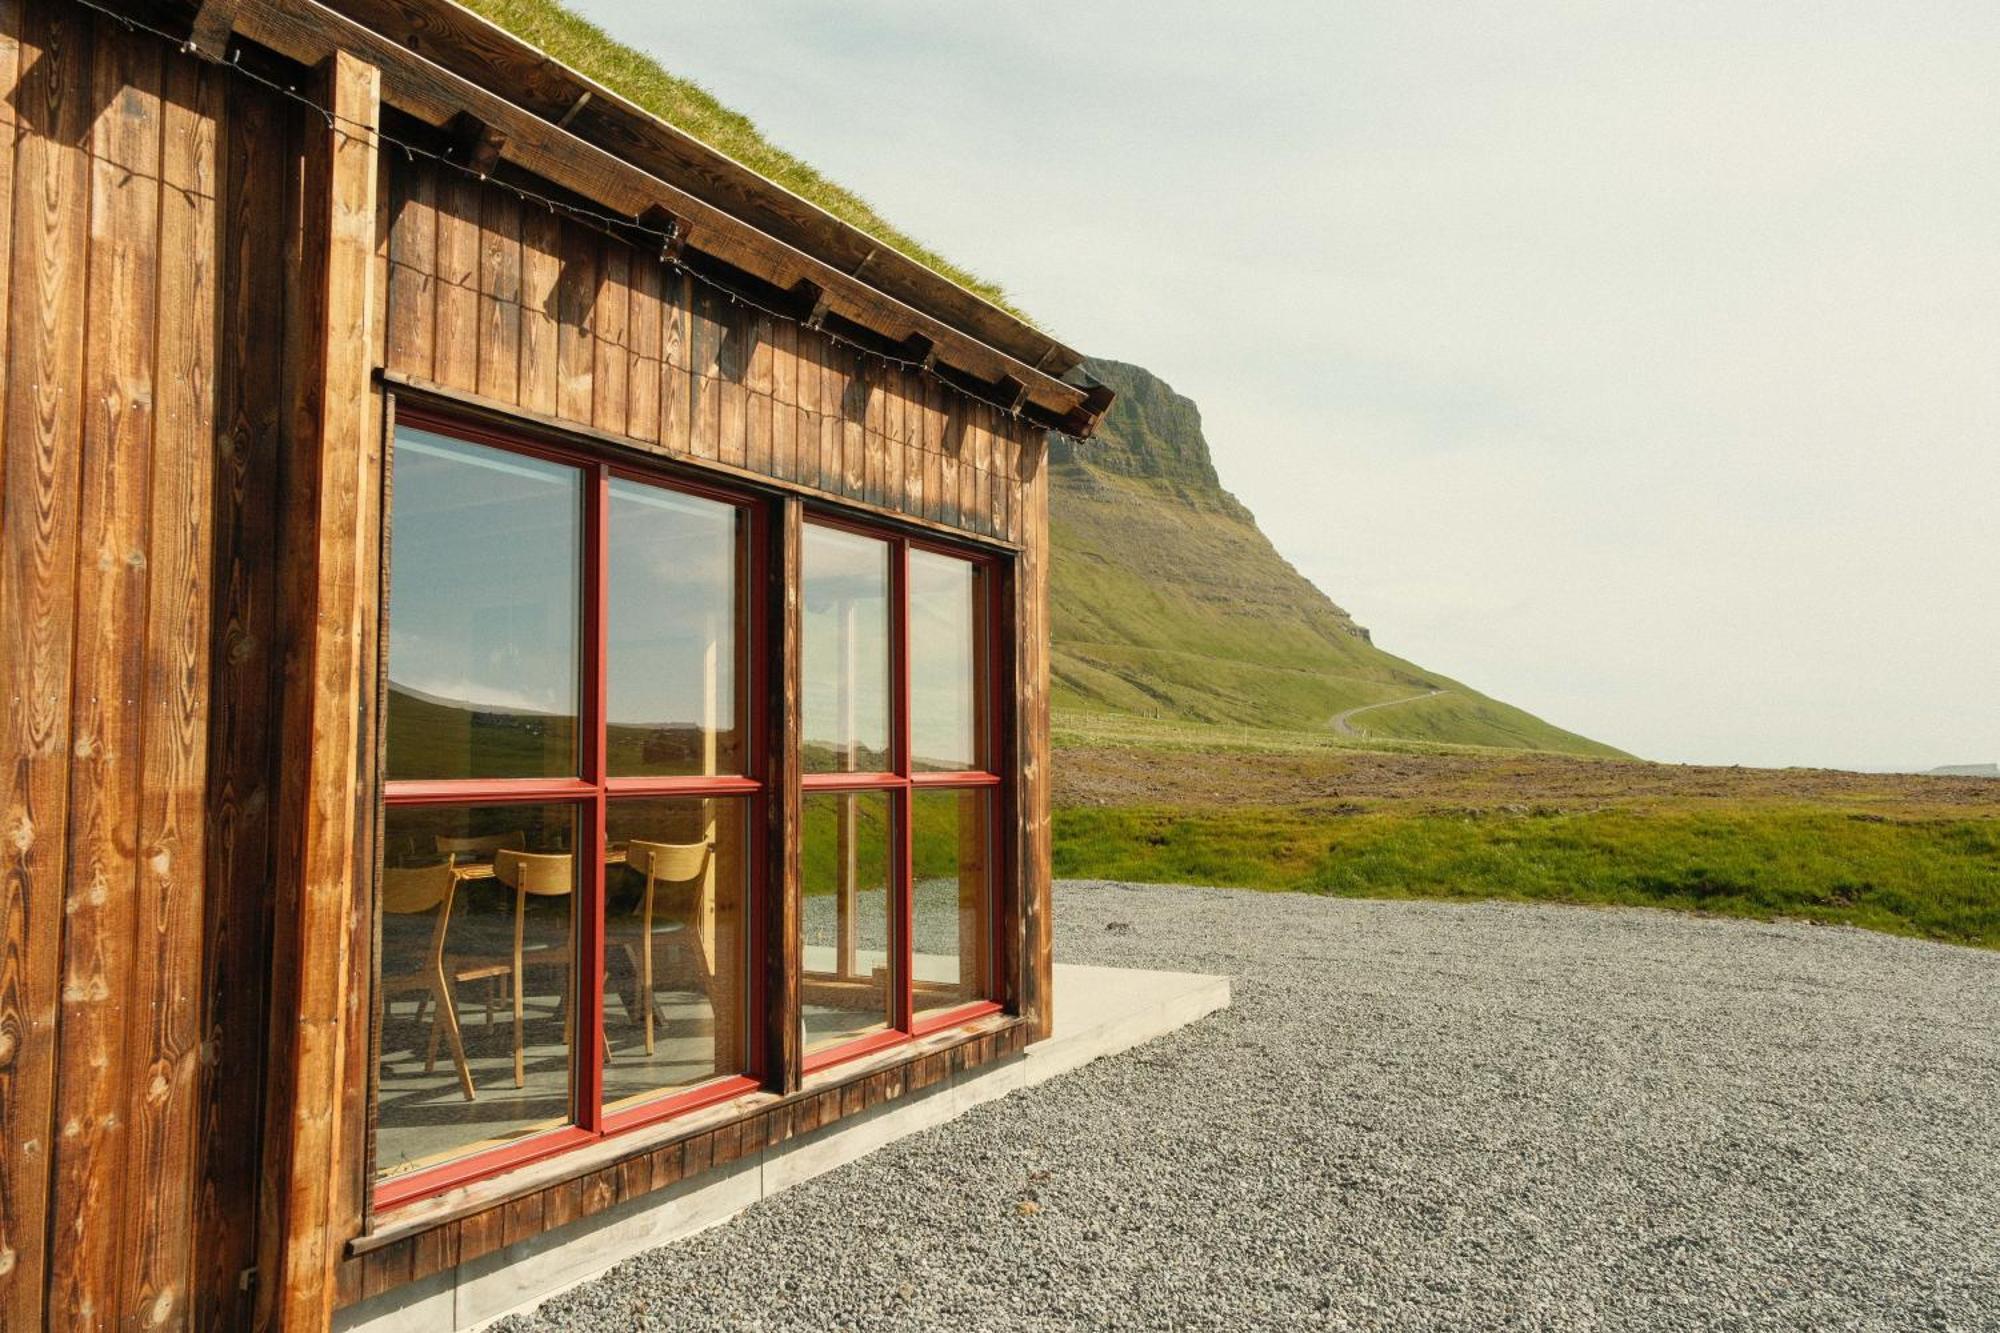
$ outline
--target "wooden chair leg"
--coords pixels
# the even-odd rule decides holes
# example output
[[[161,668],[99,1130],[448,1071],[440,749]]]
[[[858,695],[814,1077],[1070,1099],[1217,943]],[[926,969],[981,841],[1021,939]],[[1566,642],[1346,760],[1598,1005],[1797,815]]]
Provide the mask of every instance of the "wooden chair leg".
[[[439,1006],[439,1012],[432,1015],[426,1053],[424,1071],[427,1075],[434,1073],[440,1035],[440,1020],[443,1014],[443,1006]],[[428,991],[424,996],[428,998]]]
[[[433,1021],[432,1049],[435,1050],[438,1028],[442,1027],[451,1052],[462,1092],[467,1101],[477,1100],[468,1062],[462,1044],[462,1038],[448,978],[441,972],[433,979],[436,990],[436,1015]]]
[[[653,941],[650,931],[642,942],[642,959],[640,983],[640,997],[643,1008],[644,1044],[646,1054],[650,1057],[655,1054],[655,986]]]
[[[517,1088],[525,1086],[524,1007],[524,998],[520,970],[520,962],[517,954],[512,980],[514,1040],[514,1083]]]

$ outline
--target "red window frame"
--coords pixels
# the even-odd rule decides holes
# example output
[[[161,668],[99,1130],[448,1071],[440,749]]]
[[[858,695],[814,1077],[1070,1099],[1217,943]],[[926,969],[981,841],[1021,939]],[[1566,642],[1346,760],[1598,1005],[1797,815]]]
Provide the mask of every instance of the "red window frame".
[[[763,1044],[754,1038],[763,1028],[766,997],[751,964],[750,942],[758,940],[770,895],[766,782],[769,720],[756,705],[767,668],[766,618],[756,600],[767,595],[768,507],[749,496],[627,466],[591,453],[537,441],[398,404],[395,423],[580,470],[583,481],[578,777],[383,781],[383,807],[560,802],[577,808],[579,822],[574,975],[578,1021],[571,1047],[571,1123],[374,1183],[374,1205],[390,1208],[757,1089],[765,1083]],[[608,806],[623,797],[741,797],[749,806],[744,917],[744,1071],[607,1114],[603,1104],[605,853]],[[741,567],[743,617],[737,629],[739,692],[747,725],[743,773],[713,777],[613,777],[608,773],[606,748],[609,531],[610,486],[614,477],[728,504],[739,512],[746,555]],[[385,467],[393,468],[394,433]]]
[[[912,843],[911,796],[917,789],[990,789],[997,798],[1004,784],[999,769],[1003,717],[997,672],[1001,561],[994,556],[920,538],[814,506],[805,516],[805,523],[885,542],[890,556],[889,614],[891,773],[827,772],[802,774],[801,784],[804,795],[881,791],[889,796],[896,853],[890,860],[894,1020],[889,1027],[803,1056],[801,1071],[808,1074],[1003,1010],[991,997],[919,1017],[914,1012]],[[986,769],[913,772],[910,745],[910,719],[908,559],[912,548],[963,561],[984,571],[982,587],[986,657],[984,698],[980,700]],[[1003,882],[998,799],[990,800],[987,832],[989,959],[996,964],[1001,957],[999,884]]]
[[[720,486],[408,402],[398,402],[393,423],[578,469],[584,477],[578,777],[378,781],[382,808],[564,802],[579,809],[575,980],[578,1023],[572,1042],[571,1123],[381,1181],[371,1180],[373,1210],[395,1208],[771,1085],[785,1071],[770,1069],[764,1042],[770,999],[756,952],[777,906],[773,872],[781,862],[769,840],[770,761],[776,742],[765,700],[776,647],[768,633],[770,539],[778,516],[772,499],[751,489]],[[1013,872],[1003,827],[1008,791],[1002,767],[1009,676],[1001,650],[1003,582],[1010,572],[1003,554],[911,534],[809,502],[804,521],[885,541],[891,550],[892,772],[802,774],[804,793],[872,790],[890,792],[897,849],[891,865],[896,989],[894,1025],[802,1058],[800,1071],[807,1074],[1004,1010],[998,996],[919,1016],[914,1013],[910,800],[915,789],[987,789],[988,978],[996,993],[1003,992],[1005,893]],[[606,820],[610,803],[623,797],[741,797],[749,806],[744,916],[744,1071],[607,1114],[603,1105],[604,941]],[[737,628],[739,691],[746,720],[743,773],[714,777],[613,777],[607,771],[609,496],[613,477],[730,504],[744,522],[743,621]],[[986,768],[952,772],[911,772],[907,560],[913,548],[964,561],[983,569],[985,651],[982,725]],[[392,473],[395,451],[393,430],[384,461],[385,478]],[[388,605],[378,647],[386,665]],[[392,566],[385,525],[384,586]]]

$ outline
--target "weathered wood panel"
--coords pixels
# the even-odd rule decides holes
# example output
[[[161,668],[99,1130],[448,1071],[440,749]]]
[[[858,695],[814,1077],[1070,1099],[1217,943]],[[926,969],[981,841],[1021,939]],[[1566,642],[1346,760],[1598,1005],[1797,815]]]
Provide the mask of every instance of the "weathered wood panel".
[[[90,611],[78,620],[72,722],[69,894],[65,909],[58,1077],[62,1097],[51,1204],[59,1226],[49,1260],[49,1320],[70,1327],[95,1327],[116,1317],[120,1228],[103,1225],[124,1201],[128,1013],[134,933],[145,621],[147,609],[147,494],[154,397],[152,344],[157,296],[162,47],[101,22],[93,40],[90,228],[92,249],[86,304],[83,441],[76,600]]]
[[[1016,563],[1018,637],[1016,653],[1015,712],[1019,750],[1015,798],[1018,814],[1016,866],[1021,902],[1022,1012],[1031,1018],[1037,1038],[1052,1032],[1053,964],[1050,800],[1051,796],[1049,702],[1050,670],[1048,482],[1044,443],[1038,439],[1024,447],[1021,458],[1024,548]]]
[[[90,188],[92,45],[88,18],[69,6],[9,6],[7,21],[19,25],[19,85],[10,101],[19,126],[7,145],[13,153],[8,364],[5,379],[5,510],[0,535],[0,684],[8,762],[0,907],[5,953],[0,969],[0,1138],[8,1146],[0,1170],[0,1307],[7,1327],[40,1327],[48,1272],[58,1002],[69,836],[72,674],[78,608],[74,593],[78,542],[83,358]]]
[[[399,374],[623,438],[648,451],[703,460],[1005,541],[1009,514],[1020,507],[1019,480],[1003,464],[1007,442],[1041,433],[914,370],[865,356],[817,331],[757,310],[617,239],[436,163],[391,156],[384,365]]]
[[[188,1311],[192,1254],[202,942],[205,877],[209,611],[213,585],[212,479],[215,467],[218,278],[217,135],[223,75],[192,60],[169,58],[164,79],[158,267],[154,433],[143,676],[141,793],[128,1061],[132,1091],[125,1178],[138,1197],[128,1199],[124,1220],[121,1318],[154,1328],[182,1323]]]
[[[342,52],[320,73],[337,125],[308,131],[302,211],[309,341],[294,445],[312,476],[307,508],[296,516],[311,532],[309,576],[302,579],[311,611],[293,659],[300,671],[286,682],[306,696],[290,713],[305,722],[303,753],[286,770],[299,788],[280,808],[296,820],[297,861],[284,869],[298,880],[290,918],[277,922],[279,934],[293,936],[294,1009],[273,1016],[284,1023],[272,1073],[289,1087],[289,1116],[270,1152],[282,1156],[280,1230],[271,1268],[277,1321],[284,1327],[320,1328],[330,1319],[340,1244],[352,1221],[338,1216],[344,1140],[342,1120],[358,795],[356,705],[366,694],[358,613],[365,604],[366,555],[378,535],[369,531],[373,408],[378,157],[372,129],[379,119],[379,72]]]
[[[201,1096],[193,1325],[200,1328],[238,1328],[250,1324],[251,1301],[239,1278],[255,1265],[265,1035],[262,1000],[268,986],[274,743],[276,728],[278,498],[282,450],[288,209],[294,110],[274,96],[232,85],[223,136],[222,350],[218,380],[220,431],[214,480],[215,566],[212,597],[208,882],[204,944],[202,1047],[207,1068]]]

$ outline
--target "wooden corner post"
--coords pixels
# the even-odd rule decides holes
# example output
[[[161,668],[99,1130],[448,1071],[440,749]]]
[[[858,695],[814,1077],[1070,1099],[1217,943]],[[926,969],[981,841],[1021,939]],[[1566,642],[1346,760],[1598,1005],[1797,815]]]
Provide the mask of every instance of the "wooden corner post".
[[[1036,1039],[1049,1037],[1053,1027],[1053,1000],[1049,694],[1050,690],[1049,532],[1046,435],[1035,431],[1022,444],[1023,547],[1014,568],[1013,627],[1015,683],[1014,745],[1018,776],[1015,817],[1015,875],[1019,896],[1015,924],[1020,1012],[1032,1020]]]
[[[377,411],[373,385],[380,79],[377,68],[337,51],[321,67],[317,88],[331,119],[306,115],[292,374],[296,382],[284,516],[288,624],[279,816],[267,1180],[260,1321],[284,1330],[323,1330],[330,1326],[343,1233],[341,1172],[357,1168],[344,1158],[343,1085],[348,1042],[363,1037],[347,1030],[353,915],[357,908],[355,843],[362,790],[358,704],[364,698],[365,580],[380,514],[373,498]]]

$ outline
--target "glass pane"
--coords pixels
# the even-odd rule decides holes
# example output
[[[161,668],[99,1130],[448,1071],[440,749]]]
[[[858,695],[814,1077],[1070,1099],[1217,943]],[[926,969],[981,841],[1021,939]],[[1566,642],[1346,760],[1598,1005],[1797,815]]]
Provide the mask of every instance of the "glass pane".
[[[377,1134],[378,1177],[391,1177],[571,1122],[573,924],[576,881],[576,810],[568,804],[389,808],[385,811],[379,995],[382,1003]]]
[[[913,983],[915,1012],[942,1009],[991,998],[991,987],[990,800],[987,790],[923,790],[912,792]]]
[[[890,794],[877,792],[810,794],[803,801],[802,892],[803,968],[800,999],[803,1025],[803,1050],[811,1053],[887,1027],[893,1020],[890,971],[890,897],[888,890],[892,830]]]
[[[576,775],[582,475],[571,468],[406,427],[397,429],[393,475],[387,776],[393,780]]]
[[[608,868],[605,973],[605,1029],[609,1052],[604,1071],[605,1104],[615,1107],[743,1071],[746,1030],[745,916],[749,802],[731,798],[678,798],[615,801],[607,809]]]
[[[806,525],[803,543],[803,643],[802,647],[803,765],[807,772],[847,771],[881,772],[890,771],[889,547],[886,542],[826,527]]]
[[[741,774],[745,760],[739,699],[737,643],[741,622],[739,510],[732,505],[615,478],[610,483],[608,602],[608,764],[612,776]]]
[[[983,708],[988,689],[985,676],[986,651],[985,568],[969,561],[912,548],[908,560],[911,762],[915,771],[952,771],[982,769],[986,766]]]

